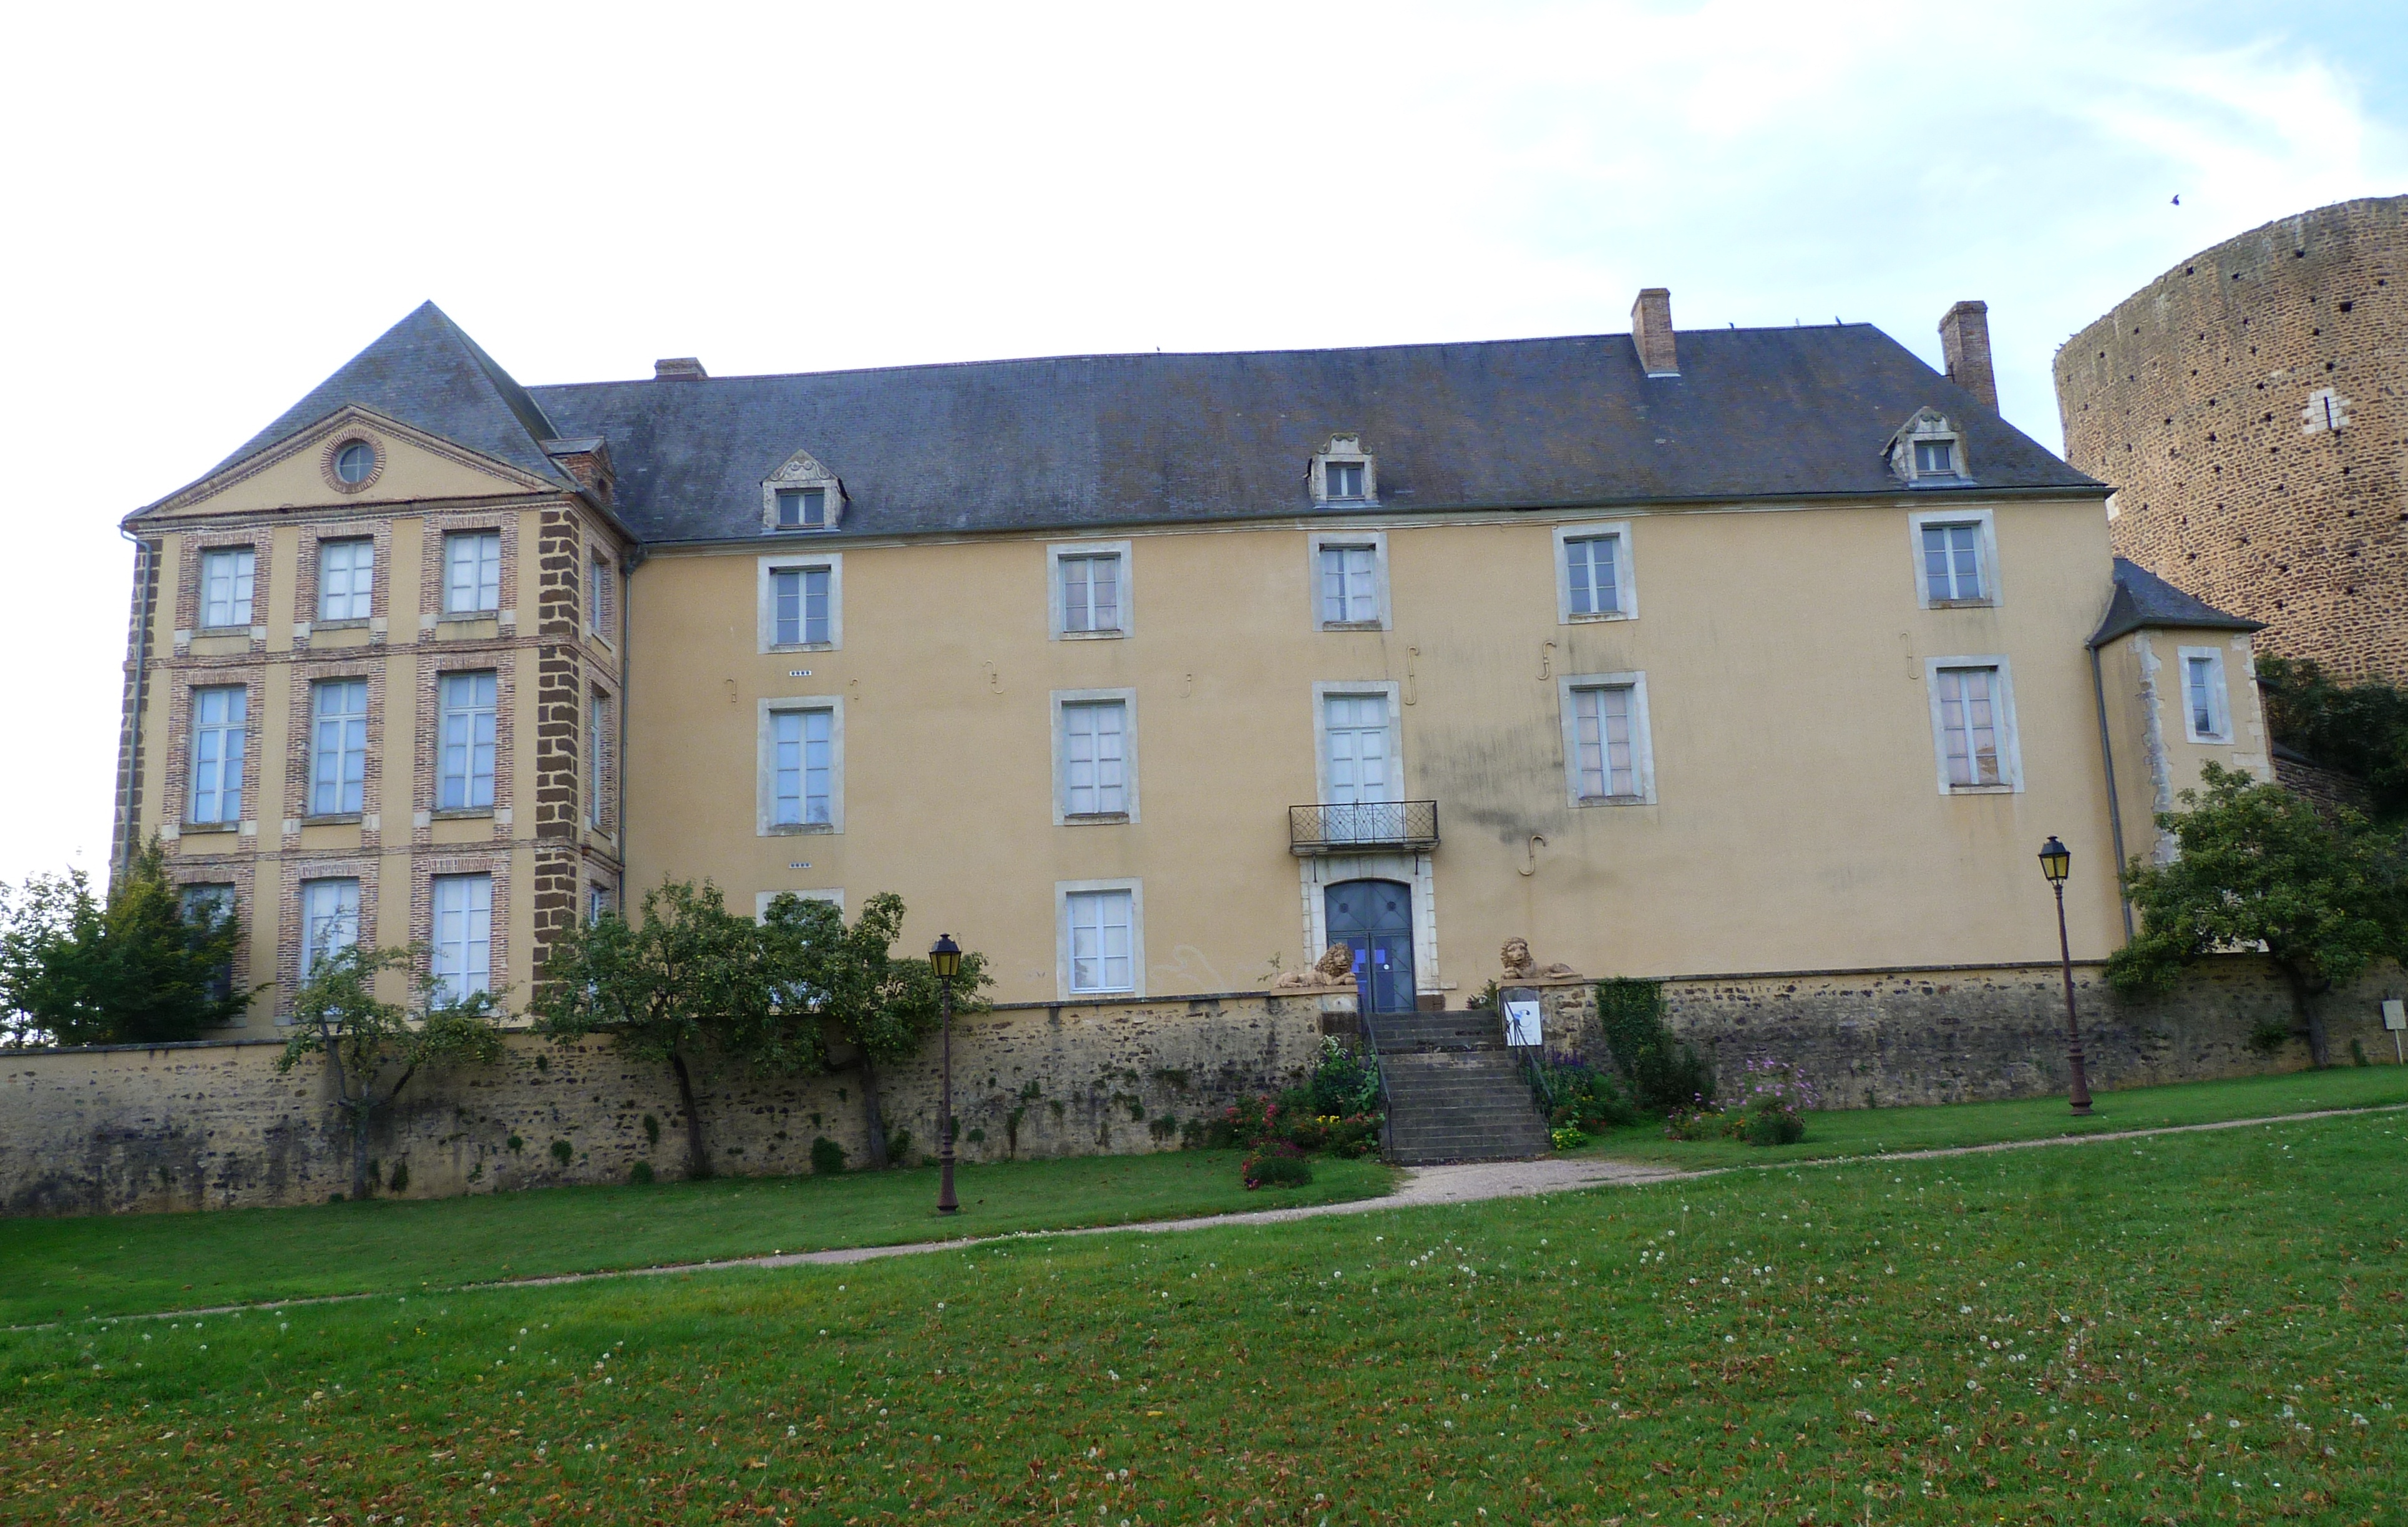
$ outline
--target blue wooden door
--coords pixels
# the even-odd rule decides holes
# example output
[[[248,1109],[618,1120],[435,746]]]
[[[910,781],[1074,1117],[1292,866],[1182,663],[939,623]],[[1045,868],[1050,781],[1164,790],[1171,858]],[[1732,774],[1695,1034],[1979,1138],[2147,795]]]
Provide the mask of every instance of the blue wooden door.
[[[1346,944],[1353,950],[1355,975],[1368,993],[1370,1011],[1377,1013],[1410,1012],[1416,1008],[1411,886],[1401,883],[1375,880],[1337,883],[1325,890],[1328,941]]]

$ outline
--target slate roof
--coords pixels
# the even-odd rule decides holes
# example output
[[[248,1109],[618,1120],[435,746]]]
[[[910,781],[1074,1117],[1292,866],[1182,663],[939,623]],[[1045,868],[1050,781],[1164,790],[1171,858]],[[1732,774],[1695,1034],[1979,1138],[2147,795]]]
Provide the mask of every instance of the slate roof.
[[[1883,456],[1886,442],[1916,408],[1936,405],[1964,430],[1974,489],[2104,491],[1870,325],[1681,331],[1679,377],[1647,378],[1627,335],[1283,352],[1073,356],[786,375],[594,382],[520,388],[431,303],[410,315],[228,460],[239,460],[352,401],[556,480],[538,442],[560,435],[607,438],[617,474],[617,513],[648,541],[762,538],[760,483],[797,450],[806,450],[845,483],[845,534],[886,535],[986,529],[1046,530],[1286,517],[1313,512],[1305,477],[1313,454],[1333,432],[1357,433],[1375,458],[1382,512],[1901,493]]]
[[[566,487],[574,486],[542,450],[541,442],[559,435],[536,399],[430,300],[420,306],[206,475],[211,476],[314,425],[344,407],[356,404]]]
[[[2126,557],[2114,558],[2114,593],[2104,621],[2086,644],[2096,649],[2137,629],[2163,627],[2228,629],[2252,632],[2266,628],[2263,623],[2226,613],[2186,593]]]

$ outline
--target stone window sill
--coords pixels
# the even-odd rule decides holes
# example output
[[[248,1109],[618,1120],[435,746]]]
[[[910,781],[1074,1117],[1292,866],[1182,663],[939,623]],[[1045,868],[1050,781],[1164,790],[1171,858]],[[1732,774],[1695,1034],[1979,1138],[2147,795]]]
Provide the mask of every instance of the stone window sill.
[[[2014,785],[2001,783],[1987,785],[1951,785],[1948,792],[1952,796],[2007,795],[2014,793]]]
[[[1636,619],[1635,613],[1618,611],[1608,612],[1570,612],[1565,616],[1565,624],[1579,624],[1627,621]]]
[[[1376,632],[1386,628],[1383,623],[1376,621],[1359,622],[1326,622],[1321,623],[1320,628],[1325,631],[1339,632]]]
[[[1085,630],[1066,630],[1060,633],[1060,639],[1068,641],[1117,640],[1125,638],[1128,634],[1124,628],[1114,627]]]
[[[838,650],[837,642],[829,641],[800,643],[774,643],[767,649],[770,654],[787,654],[830,652]]]
[[[1649,802],[1643,795],[1627,794],[1598,797],[1582,797],[1577,803],[1581,808],[1644,805]]]
[[[362,822],[364,814],[359,812],[308,814],[300,819],[303,828],[351,825],[358,825]]]
[[[1928,601],[1928,608],[1935,610],[1996,608],[1997,600],[1986,598],[1974,598],[1951,599],[1934,598]]]
[[[194,633],[196,639],[252,638],[253,632],[252,626],[239,625],[197,627]]]
[[[1065,826],[1111,825],[1125,825],[1133,820],[1127,812],[1116,813],[1066,814],[1062,819]]]
[[[238,831],[239,821],[219,822],[189,822],[179,825],[179,835],[184,836],[221,834],[233,834]]]
[[[308,629],[314,632],[369,628],[371,622],[368,616],[336,620],[322,620],[311,624]]]
[[[772,823],[767,829],[767,834],[772,836],[832,834],[837,830],[833,823]]]
[[[494,814],[494,809],[490,806],[437,809],[430,813],[430,820],[491,819]]]

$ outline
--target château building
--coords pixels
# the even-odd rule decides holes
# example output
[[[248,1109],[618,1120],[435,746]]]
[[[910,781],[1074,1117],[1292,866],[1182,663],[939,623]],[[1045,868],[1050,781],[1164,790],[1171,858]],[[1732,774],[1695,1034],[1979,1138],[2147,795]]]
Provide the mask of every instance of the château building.
[[[2112,559],[2104,487],[1999,417],[1980,304],[1951,310],[1944,376],[1870,325],[1673,331],[1668,294],[1647,291],[1627,334],[1263,353],[1097,355],[746,378],[665,359],[648,379],[523,387],[431,303],[412,312],[222,462],[124,522],[136,545],[116,849],[159,836],[190,896],[230,900],[247,929],[251,1028],[278,1021],[312,951],[354,939],[421,945],[447,986],[529,990],[558,932],[669,877],[712,881],[744,909],[786,891],[847,903],[898,891],[919,944],[944,929],[989,957],[1000,1001],[1089,1002],[1256,990],[1348,943],[1381,1009],[1460,1005],[1486,984],[1507,938],[1587,975],[1933,971],[2057,958],[2052,904],[2032,856],[2055,833],[2078,855],[2067,901],[2076,958],[2102,957],[2126,936],[2113,864],[2149,846],[2146,815],[2212,760],[2266,768],[2245,622]]]

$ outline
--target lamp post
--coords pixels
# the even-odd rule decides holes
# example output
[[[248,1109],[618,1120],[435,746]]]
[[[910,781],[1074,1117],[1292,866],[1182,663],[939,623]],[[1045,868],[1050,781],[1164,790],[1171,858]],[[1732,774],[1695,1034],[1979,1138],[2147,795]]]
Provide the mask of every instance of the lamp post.
[[[2071,1078],[2070,1097],[2071,1112],[2077,1116],[2090,1116],[2093,1102],[2087,1084],[2084,1051],[2078,1027],[2064,904],[2064,885],[2070,873],[2071,853],[2053,834],[2039,853],[2042,868],[2055,893],[2060,937],[2060,948],[2067,1016]]]
[[[953,1006],[952,987],[959,972],[963,953],[949,933],[941,934],[929,952],[930,964],[939,983],[942,1029],[939,1139],[940,1188],[937,1206],[939,1213],[952,1214],[959,1211],[954,1184],[954,1152],[951,1096],[950,1028]]]

